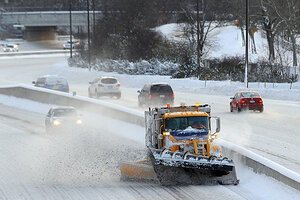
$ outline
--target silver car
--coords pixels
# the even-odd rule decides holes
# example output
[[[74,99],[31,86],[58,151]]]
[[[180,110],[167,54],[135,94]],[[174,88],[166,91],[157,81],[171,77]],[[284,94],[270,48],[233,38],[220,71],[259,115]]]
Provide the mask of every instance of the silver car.
[[[46,116],[45,122],[46,132],[49,132],[57,130],[59,130],[78,129],[81,124],[82,124],[82,119],[81,121],[80,116],[77,111],[74,107],[66,106],[59,106],[57,107],[52,107],[49,111]]]
[[[72,49],[78,48],[80,44],[81,43],[77,40],[72,40],[72,43],[69,39],[63,46],[64,50],[69,49],[71,48],[71,44],[72,44]]]
[[[116,77],[97,77],[92,82],[88,82],[90,83],[90,85],[88,89],[88,93],[89,97],[94,97],[98,98],[102,96],[117,97],[115,98],[120,99],[121,97],[121,93],[120,84]]]
[[[3,51],[6,52],[18,52],[19,48],[20,47],[16,44],[7,44],[7,45],[3,47]]]

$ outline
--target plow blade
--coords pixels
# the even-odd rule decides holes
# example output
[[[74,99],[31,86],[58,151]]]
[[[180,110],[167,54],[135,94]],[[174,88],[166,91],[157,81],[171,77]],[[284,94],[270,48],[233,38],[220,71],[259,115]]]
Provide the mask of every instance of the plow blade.
[[[233,184],[235,185],[239,183],[236,176],[234,165],[233,161],[226,158],[220,158],[212,157],[208,158],[203,156],[199,156],[192,154],[183,154],[180,152],[174,152],[167,150],[162,151],[155,149],[150,149],[152,155],[150,155],[154,170],[158,179],[162,185],[167,185],[190,184],[194,185],[197,184]]]
[[[159,182],[157,178],[150,160],[141,160],[143,161],[133,162],[124,162],[120,164],[121,178],[121,180],[126,181],[134,181],[153,182]]]

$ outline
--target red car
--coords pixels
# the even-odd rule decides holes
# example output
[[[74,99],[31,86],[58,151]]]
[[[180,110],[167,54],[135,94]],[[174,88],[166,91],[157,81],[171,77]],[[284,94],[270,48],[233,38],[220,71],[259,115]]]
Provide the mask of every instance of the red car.
[[[241,92],[237,92],[234,97],[231,97],[232,101],[230,103],[230,111],[232,112],[235,110],[239,111],[244,110],[256,110],[262,112],[263,112],[264,108],[263,101],[261,97],[257,92],[253,91],[239,91]]]

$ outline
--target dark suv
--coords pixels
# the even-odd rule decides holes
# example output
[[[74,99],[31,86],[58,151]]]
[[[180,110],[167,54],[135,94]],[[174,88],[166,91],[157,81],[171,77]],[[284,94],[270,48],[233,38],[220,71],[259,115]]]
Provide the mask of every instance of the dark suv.
[[[146,105],[154,105],[154,104],[158,105],[162,105],[169,104],[173,105],[175,96],[173,91],[170,85],[163,83],[158,83],[154,84],[145,84],[141,91],[140,90],[136,91],[139,93],[138,98],[138,102],[139,106]]]

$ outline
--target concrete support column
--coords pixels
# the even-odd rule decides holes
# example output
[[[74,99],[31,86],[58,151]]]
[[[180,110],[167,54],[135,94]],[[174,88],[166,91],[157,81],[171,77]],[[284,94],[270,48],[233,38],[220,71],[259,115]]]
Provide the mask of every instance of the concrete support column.
[[[50,40],[55,40],[56,33],[57,27],[55,26],[45,26],[35,27],[29,26],[31,27],[26,27],[25,32],[25,39],[29,41],[33,41]]]

